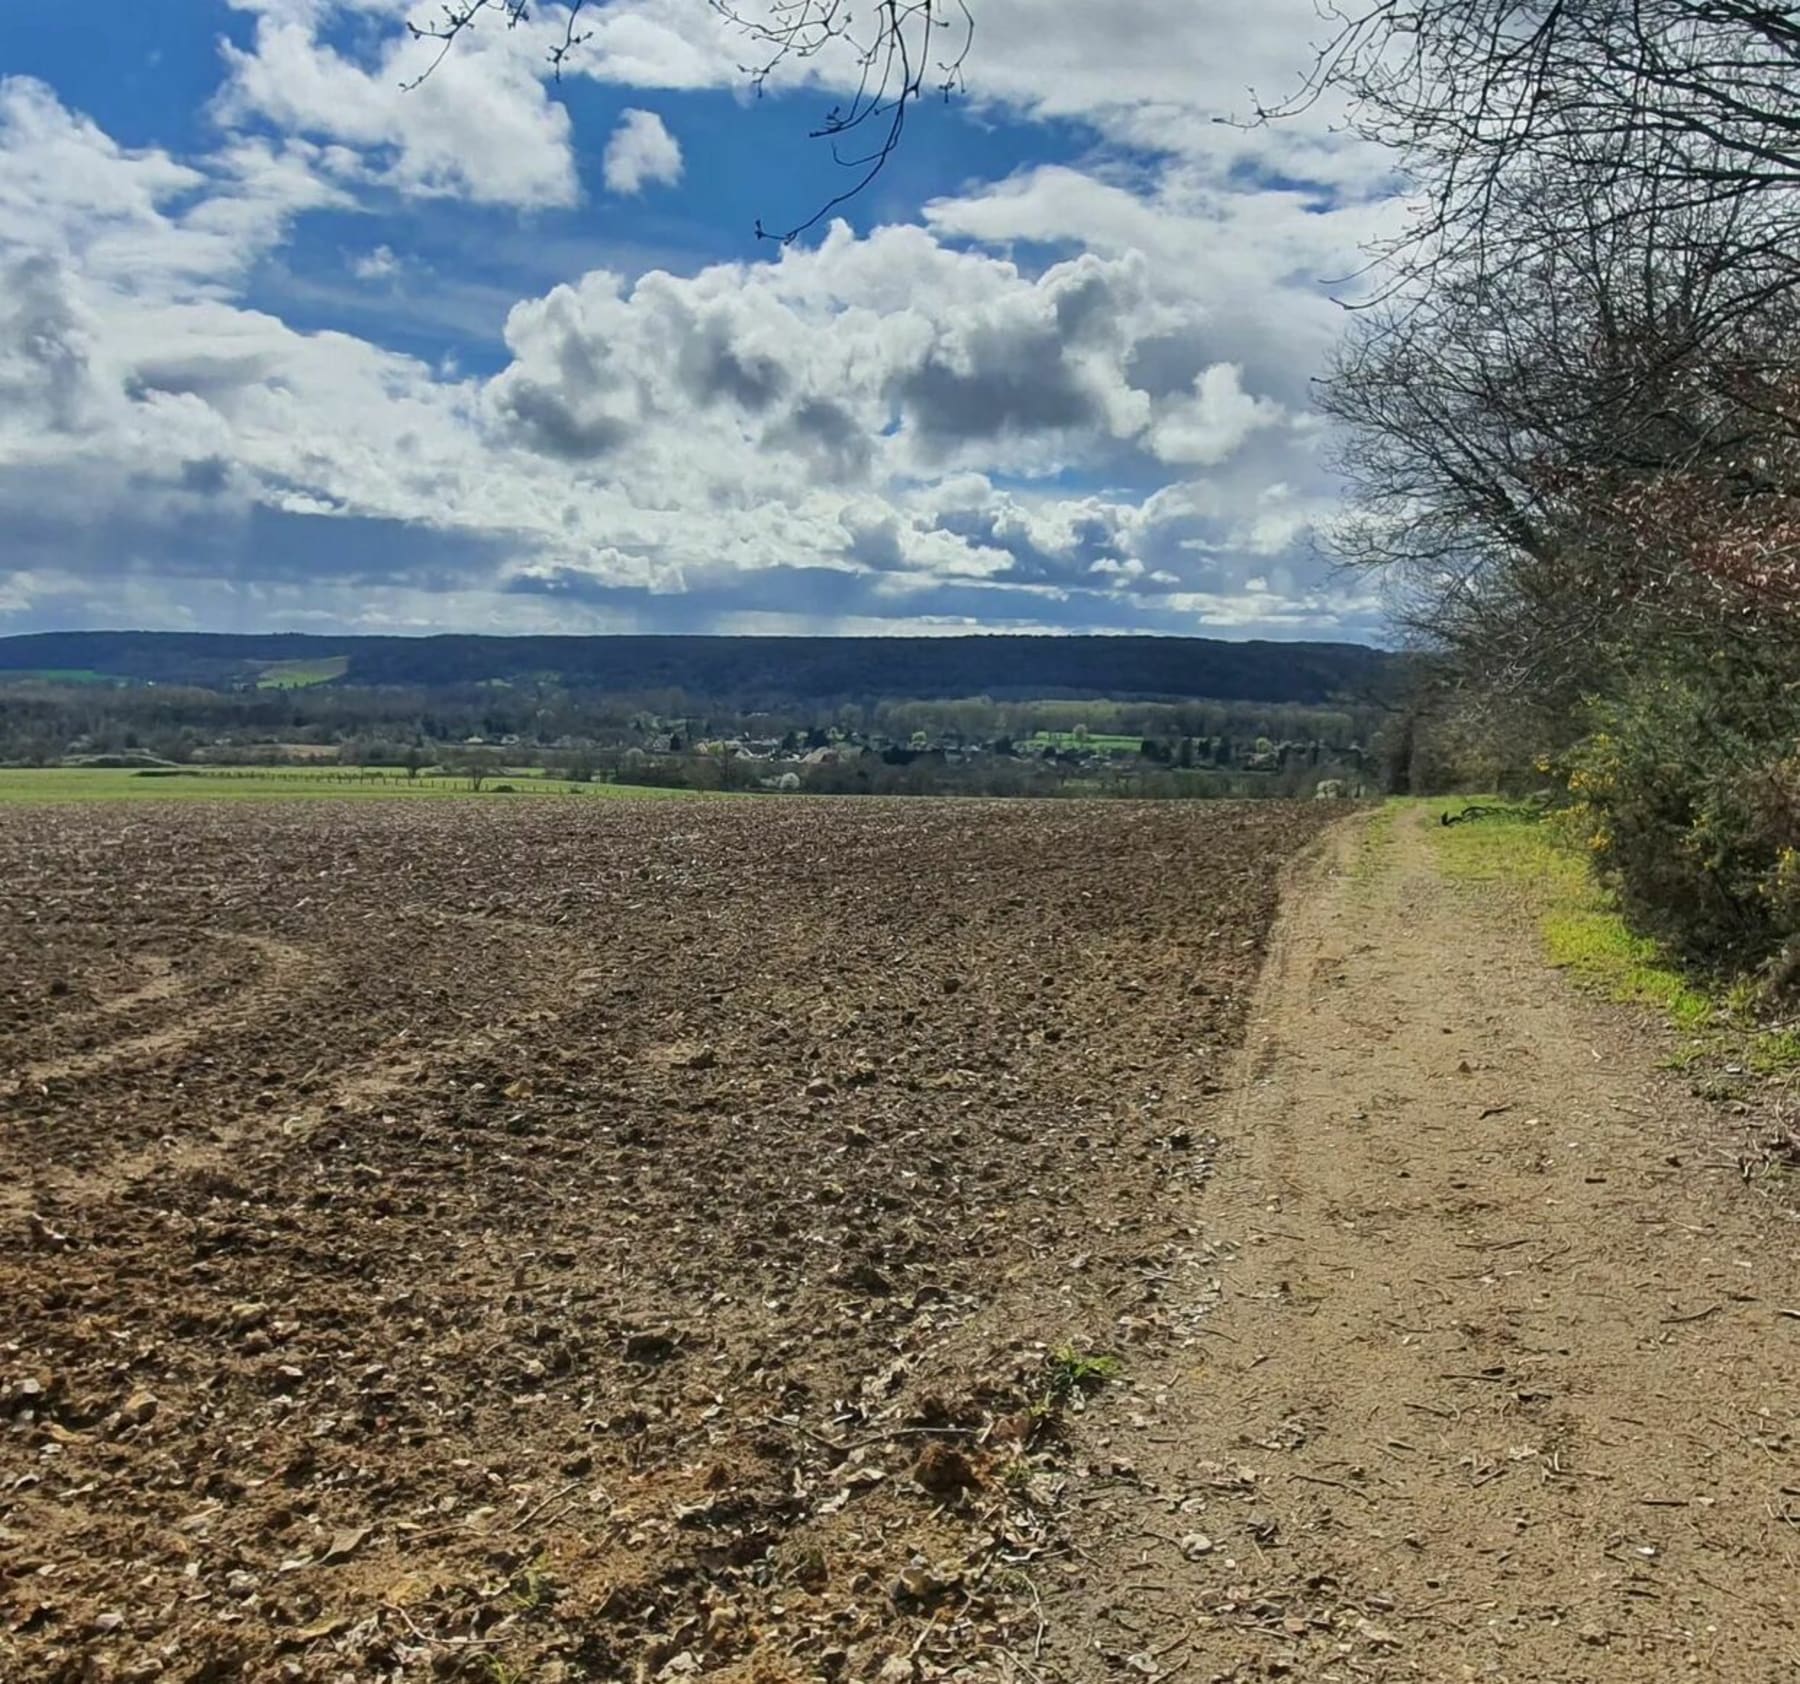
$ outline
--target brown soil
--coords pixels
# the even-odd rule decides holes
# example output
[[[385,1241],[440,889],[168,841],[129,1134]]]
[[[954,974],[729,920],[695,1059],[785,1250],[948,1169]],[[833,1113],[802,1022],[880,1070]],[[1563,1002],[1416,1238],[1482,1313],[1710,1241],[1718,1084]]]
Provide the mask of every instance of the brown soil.
[[[728,1684],[965,1680],[1778,1680],[1795,1676],[1800,1286],[1790,1224],[1743,1185],[1711,1114],[1669,1097],[1649,1038],[1543,969],[1528,930],[1438,877],[1415,824],[1374,852],[1354,819],[1294,866],[1323,820],[1309,809],[795,801],[630,807],[577,802],[0,812],[0,1679],[722,1681]]]
[[[1347,827],[1304,870],[1288,899],[1221,1130],[1229,1144],[1198,1211],[1212,1268],[1205,1320],[1177,1352],[1134,1370],[1131,1389],[1094,1411],[1067,1492],[1074,1556],[1043,1591],[1051,1618],[1031,1671],[1042,1678],[1492,1680],[1499,1684],[1701,1679],[1750,1684],[1800,1676],[1800,1275],[1791,1220],[1743,1188],[1712,1115],[1674,1097],[1654,1069],[1655,1046],[1621,1014],[1579,998],[1541,963],[1529,930],[1439,878],[1415,816],[1378,852]]]
[[[1278,807],[769,802],[698,804],[148,805],[0,811],[0,1679],[32,1680],[562,1680],[1000,1677],[1038,1643],[1036,1568],[1056,1546],[1079,1384],[1053,1349],[1155,1351],[1183,1326],[1210,1104],[1229,1065],[1274,913],[1282,864],[1319,832],[1317,811]]]

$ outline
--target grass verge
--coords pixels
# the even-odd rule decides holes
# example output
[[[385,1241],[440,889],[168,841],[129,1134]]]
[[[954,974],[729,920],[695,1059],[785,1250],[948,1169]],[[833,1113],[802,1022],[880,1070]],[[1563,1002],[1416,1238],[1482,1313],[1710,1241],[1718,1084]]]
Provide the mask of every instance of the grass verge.
[[[1453,880],[1499,882],[1524,893],[1535,910],[1550,962],[1615,1000],[1655,1006],[1681,1028],[1692,1029],[1706,1025],[1725,1007],[1663,958],[1654,942],[1632,933],[1582,856],[1564,844],[1548,824],[1501,813],[1451,827],[1438,822],[1443,814],[1471,805],[1471,798],[1460,797],[1423,802],[1442,871]],[[1473,798],[1481,805],[1498,798]]]
[[[1800,1031],[1770,1027],[1755,1020],[1753,989],[1716,986],[1679,968],[1650,940],[1630,930],[1609,891],[1596,880],[1584,856],[1561,840],[1552,825],[1502,812],[1461,825],[1442,826],[1440,816],[1472,804],[1497,804],[1498,798],[1464,796],[1409,803],[1421,807],[1441,871],[1452,881],[1499,885],[1519,896],[1535,915],[1549,961],[1581,984],[1615,1001],[1651,1007],[1688,1038],[1675,1062],[1687,1064],[1720,1060],[1765,1076],[1800,1071]]]

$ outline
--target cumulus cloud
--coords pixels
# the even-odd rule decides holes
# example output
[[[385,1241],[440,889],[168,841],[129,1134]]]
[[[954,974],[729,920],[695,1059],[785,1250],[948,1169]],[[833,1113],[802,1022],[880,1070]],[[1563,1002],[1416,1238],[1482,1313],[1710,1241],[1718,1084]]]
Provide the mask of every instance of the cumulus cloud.
[[[1242,388],[1242,369],[1235,364],[1217,363],[1203,370],[1194,380],[1192,397],[1165,406],[1150,430],[1150,445],[1163,462],[1207,466],[1223,462],[1235,453],[1253,431],[1279,424],[1284,414],[1281,405],[1251,395]]]
[[[238,286],[251,266],[284,237],[295,215],[353,202],[333,173],[343,161],[303,142],[245,138],[196,163],[179,162],[159,148],[122,148],[87,118],[67,110],[48,87],[27,77],[0,79],[0,247],[47,253],[92,281],[143,293],[223,295]]]
[[[673,185],[681,179],[683,164],[681,147],[657,113],[639,109],[626,109],[609,141],[604,155],[603,170],[606,187],[616,195],[637,195],[649,184]]]
[[[93,391],[87,332],[56,259],[43,253],[21,258],[0,271],[0,412],[6,416],[8,427],[70,434],[82,429]]]
[[[817,250],[789,249],[774,264],[714,266],[686,279],[655,271],[628,287],[619,275],[601,270],[512,311],[505,334],[514,360],[487,390],[496,425],[511,442],[573,461],[601,457],[632,444],[639,457],[660,451],[691,455],[700,436],[715,483],[740,472],[760,479],[771,449],[795,449],[813,474],[929,473],[960,465],[1036,475],[1058,472],[1102,439],[1128,445],[1150,426],[1152,398],[1128,382],[1123,367],[1133,342],[1177,320],[1150,296],[1140,262],[1083,255],[1033,276],[1006,259],[948,249],[919,229],[888,227],[860,240],[840,225]]]
[[[430,42],[416,42],[404,30],[406,7],[381,0],[336,6],[325,0],[232,0],[238,9],[256,13],[252,46],[221,43],[228,77],[215,102],[215,115],[229,127],[263,120],[291,134],[340,145],[355,155],[367,175],[410,195],[456,195],[474,202],[532,208],[573,205],[579,198],[568,111],[543,87],[544,56],[554,25],[549,19],[530,20],[515,29],[472,30],[418,86],[410,86],[435,58]],[[334,14],[384,13],[391,30],[364,62],[322,36]]]
[[[1338,323],[1320,277],[1344,272],[1380,207],[1283,181],[1245,192],[1221,178],[1223,154],[1170,155],[1151,168],[1041,166],[926,206],[923,225],[831,230],[815,247],[679,273],[599,268],[511,308],[500,367],[473,379],[345,333],[303,332],[243,302],[247,279],[307,210],[354,205],[370,186],[541,211],[579,196],[567,114],[543,84],[540,39],[489,31],[413,95],[396,96],[406,44],[332,21],[394,22],[391,0],[235,0],[255,14],[251,45],[227,50],[220,148],[195,159],[121,147],[36,83],[0,83],[0,244],[11,253],[0,312],[0,520],[17,536],[0,615],[77,616],[79,601],[128,602],[139,622],[305,623],[307,614],[372,625],[788,630],[828,626],[1323,630],[1376,623],[1307,553],[1333,493],[1305,415],[1307,376]],[[648,88],[707,87],[736,79],[742,44],[723,42],[705,0],[612,0],[585,73]],[[1039,48],[1004,97],[1123,126],[1134,107],[1122,82],[1082,67],[1060,85]],[[680,175],[681,149],[653,114],[632,110],[607,148],[607,185],[626,193]],[[395,238],[341,259],[359,280],[389,281],[414,258]],[[1018,34],[1026,0],[991,0],[983,25]],[[171,608],[151,612],[159,578]]]

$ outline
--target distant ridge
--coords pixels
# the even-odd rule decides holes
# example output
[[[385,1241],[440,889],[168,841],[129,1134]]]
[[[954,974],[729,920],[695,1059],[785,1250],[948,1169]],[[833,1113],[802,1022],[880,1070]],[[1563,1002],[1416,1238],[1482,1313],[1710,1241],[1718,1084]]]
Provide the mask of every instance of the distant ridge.
[[[785,702],[986,696],[1001,698],[1229,699],[1316,704],[1377,689],[1396,657],[1350,643],[1229,641],[1199,638],[983,635],[939,637],[468,636],[390,637],[99,631],[42,633],[0,638],[0,680],[11,674],[71,675],[225,689],[257,685],[271,668],[314,669],[318,681],[343,686],[443,687],[554,680],[570,688],[626,693],[671,691],[752,708]]]

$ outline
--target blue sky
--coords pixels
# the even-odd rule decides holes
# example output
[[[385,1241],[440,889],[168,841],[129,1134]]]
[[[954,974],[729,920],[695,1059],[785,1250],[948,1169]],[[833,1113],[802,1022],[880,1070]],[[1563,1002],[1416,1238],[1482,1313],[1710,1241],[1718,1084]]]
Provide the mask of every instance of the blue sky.
[[[754,99],[741,69],[753,48],[702,0],[606,0],[588,10],[596,36],[553,82],[545,51],[562,30],[553,6],[522,30],[477,29],[419,90],[403,0],[101,0],[84,8],[8,8],[0,38],[0,633],[77,625],[398,631],[1153,631],[1238,636],[1380,636],[1380,611],[1366,584],[1333,576],[1316,542],[1336,506],[1328,444],[1307,397],[1343,318],[1327,284],[1395,214],[1382,164],[1320,115],[1256,133],[1214,121],[1297,75],[1313,15],[1309,0],[979,1],[965,96],[916,108],[904,147],[871,188],[786,251],[752,233],[804,219],[847,181],[808,135],[853,67],[826,53]]]

